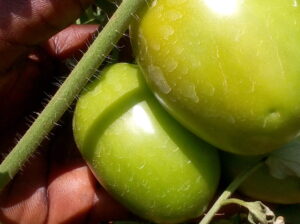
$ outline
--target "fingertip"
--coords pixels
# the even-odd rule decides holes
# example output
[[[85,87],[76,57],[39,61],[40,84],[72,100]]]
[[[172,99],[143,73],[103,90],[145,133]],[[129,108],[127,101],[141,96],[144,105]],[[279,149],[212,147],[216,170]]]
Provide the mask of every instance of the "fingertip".
[[[7,223],[14,223],[31,224],[34,219],[36,224],[45,223],[47,216],[48,209],[47,204],[46,179],[46,174],[47,164],[44,153],[43,153],[31,159],[31,160],[24,168],[21,173],[17,175],[11,184],[5,190],[0,196],[0,222]]]
[[[43,45],[47,52],[52,56],[58,59],[63,60],[72,57],[76,57],[86,50],[90,44],[93,38],[99,27],[99,25],[95,25],[89,24],[91,25],[72,25],[68,27],[52,37]]]
[[[48,186],[49,208],[48,219],[48,224],[65,223],[83,223],[86,217],[93,205],[94,197],[94,181],[89,172],[88,168],[83,164],[73,164],[72,166],[68,165],[59,169],[55,169],[50,176],[50,183]]]

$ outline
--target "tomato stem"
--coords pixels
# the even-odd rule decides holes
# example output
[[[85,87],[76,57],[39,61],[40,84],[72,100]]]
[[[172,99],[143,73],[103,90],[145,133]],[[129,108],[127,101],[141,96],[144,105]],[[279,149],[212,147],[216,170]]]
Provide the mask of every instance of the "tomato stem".
[[[235,204],[239,205],[243,207],[246,207],[246,202],[242,200],[235,198],[230,198],[232,199],[227,199],[222,201],[221,205],[224,206],[230,204]]]
[[[265,163],[264,160],[260,160],[262,161],[257,162],[254,166],[248,167],[239,174],[224,191],[219,197],[212,207],[210,209],[206,214],[203,219],[198,223],[200,224],[209,224],[212,219],[216,213],[224,204],[224,203],[232,194],[241,184],[245,180],[253,173],[258,169]]]
[[[85,54],[71,73],[41,113],[18,143],[1,164],[0,167],[0,191],[4,188],[15,175],[32,154],[42,141],[46,137],[68,108],[93,75],[120,38],[127,29],[134,18],[134,14],[147,2],[144,0],[123,0],[119,7]]]

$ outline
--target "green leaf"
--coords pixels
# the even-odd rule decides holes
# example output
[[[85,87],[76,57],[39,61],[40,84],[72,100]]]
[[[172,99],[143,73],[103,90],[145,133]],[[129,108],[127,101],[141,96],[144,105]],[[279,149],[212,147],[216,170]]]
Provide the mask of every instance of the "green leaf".
[[[76,20],[76,24],[99,24],[102,26],[104,26],[115,11],[117,8],[117,2],[110,1],[106,0],[96,0],[94,4],[93,4],[85,10],[83,14]]]
[[[266,163],[269,168],[270,172],[272,176],[279,179],[283,179],[289,176],[293,176],[300,177],[300,137],[299,137],[287,144],[281,148],[271,153],[269,157],[267,158]]]
[[[223,202],[223,205],[232,204],[237,204],[244,207],[248,209],[249,213],[248,214],[248,220],[250,224],[285,224],[283,223],[277,223],[277,220],[274,213],[265,205],[261,202],[259,201],[251,202],[247,202],[240,199],[235,198],[231,198],[226,200]]]
[[[259,201],[255,201],[257,202],[245,202],[244,206],[249,210],[248,219],[248,221],[252,224],[275,224],[275,214],[265,205],[261,202]]]

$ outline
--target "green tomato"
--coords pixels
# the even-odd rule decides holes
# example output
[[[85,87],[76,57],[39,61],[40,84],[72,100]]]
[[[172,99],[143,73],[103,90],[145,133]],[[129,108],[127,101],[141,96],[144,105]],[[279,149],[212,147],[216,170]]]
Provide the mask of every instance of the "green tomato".
[[[217,147],[230,152],[247,155],[257,155],[269,152],[286,143],[296,136],[300,129],[300,47],[300,9],[296,0],[252,0],[248,1],[240,0],[154,0],[151,5],[140,14],[140,20],[131,26],[132,41],[135,54],[149,85],[163,105],[176,119],[193,132],[203,139]]]
[[[273,203],[284,204],[293,204],[300,203],[300,180],[298,177],[294,177],[290,176],[283,179],[279,179],[272,176],[271,175],[267,166],[268,165],[264,165],[247,178],[239,188],[240,192],[247,196],[255,199]],[[222,174],[226,180],[230,180],[234,179],[242,170],[254,165],[257,161],[261,159],[261,156],[254,156],[248,157],[244,156],[240,156],[227,153],[221,153],[222,169]]]
[[[90,85],[79,99],[75,110],[73,127],[76,142],[83,156],[89,164],[95,175],[105,188],[109,192],[124,205],[137,215],[158,223],[175,223],[196,217],[203,214],[214,194],[219,181],[219,161],[216,149],[205,143],[189,132],[173,119],[160,105],[152,94],[147,88],[140,71],[137,66],[125,64],[116,64],[103,72],[99,80]]]

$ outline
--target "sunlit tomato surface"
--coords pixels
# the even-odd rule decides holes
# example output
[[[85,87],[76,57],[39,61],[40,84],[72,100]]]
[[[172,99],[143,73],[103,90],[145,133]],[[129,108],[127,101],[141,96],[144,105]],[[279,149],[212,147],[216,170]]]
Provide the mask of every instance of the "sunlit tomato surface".
[[[135,54],[149,84],[161,102],[174,117],[197,135],[214,145],[224,150],[235,153],[249,155],[261,154],[274,150],[290,140],[299,132],[300,126],[300,9],[298,0],[159,0],[155,0],[139,15],[140,21],[131,27],[132,41]]]
[[[271,175],[267,166],[268,165],[264,165],[256,171],[243,182],[239,189],[240,192],[254,199],[269,202],[283,204],[293,204],[300,203],[300,179],[296,177],[287,177],[283,179],[279,179],[272,176]],[[239,156],[227,153],[222,153],[221,159],[223,167],[222,168],[222,175],[224,175],[224,178],[228,180],[233,180],[242,170],[254,165],[262,158],[259,156],[255,156],[249,157],[243,156]]]
[[[137,66],[125,64],[117,64],[105,70],[99,80],[89,86],[80,98],[77,104],[74,117],[74,132],[76,141],[81,152],[96,176],[105,188],[116,198],[136,214],[155,222],[164,223],[177,223],[198,216],[204,212],[216,189],[219,177],[219,162],[216,150],[211,146],[203,142],[178,124],[160,105],[148,89]]]

